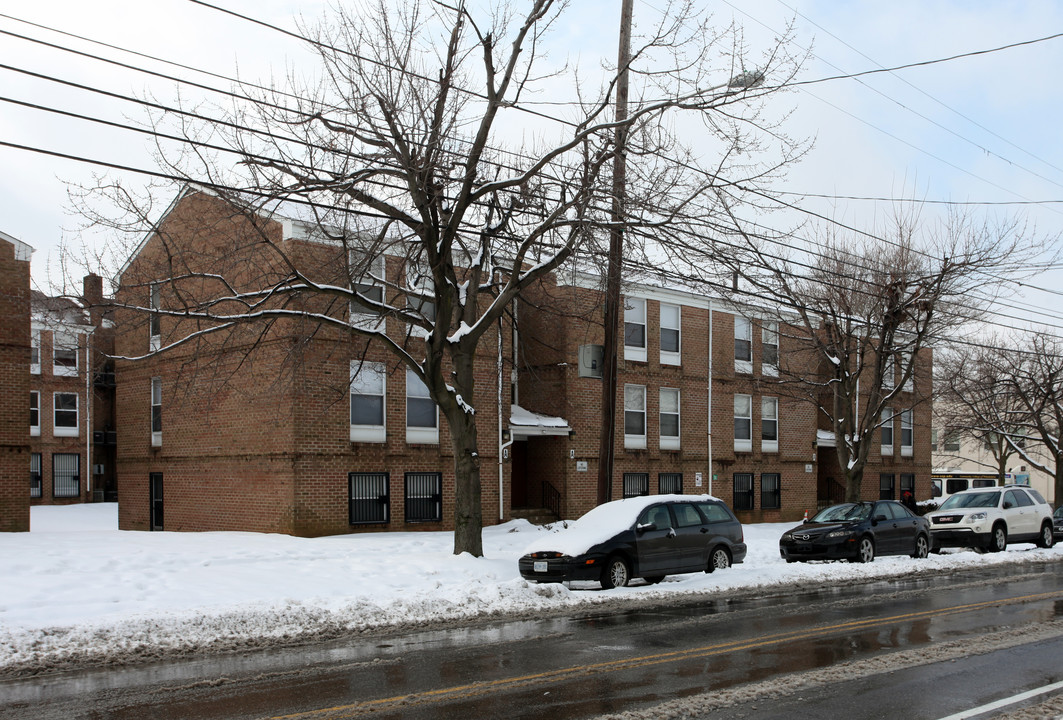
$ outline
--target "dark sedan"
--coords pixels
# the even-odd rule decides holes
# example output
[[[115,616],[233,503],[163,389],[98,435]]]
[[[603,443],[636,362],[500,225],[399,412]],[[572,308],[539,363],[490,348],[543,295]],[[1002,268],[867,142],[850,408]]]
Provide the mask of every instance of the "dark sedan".
[[[780,539],[780,554],[788,562],[815,560],[847,559],[853,562],[871,562],[876,555],[909,555],[916,558],[925,558],[930,550],[930,532],[928,522],[910,511],[907,507],[896,501],[881,500],[834,505],[822,510],[799,526],[785,532]]]
[[[567,528],[540,538],[531,544],[519,560],[519,571],[524,579],[535,582],[598,581],[606,589],[624,586],[634,577],[641,577],[651,583],[660,582],[666,575],[693,572],[712,572],[743,561],[747,552],[741,525],[724,502],[710,496],[659,495],[638,497],[605,503],[593,509]]]

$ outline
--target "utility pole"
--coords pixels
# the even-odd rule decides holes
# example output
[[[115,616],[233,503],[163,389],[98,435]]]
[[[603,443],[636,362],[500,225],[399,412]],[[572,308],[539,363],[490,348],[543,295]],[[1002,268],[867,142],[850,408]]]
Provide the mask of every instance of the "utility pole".
[[[620,301],[621,268],[623,253],[623,208],[626,191],[626,150],[628,131],[625,121],[628,117],[628,84],[633,0],[623,0],[620,26],[618,58],[618,79],[616,88],[615,129],[612,193],[612,224],[606,281],[604,358],[602,396],[602,421],[599,456],[598,504],[611,500],[615,442],[618,351],[618,328],[621,322]]]

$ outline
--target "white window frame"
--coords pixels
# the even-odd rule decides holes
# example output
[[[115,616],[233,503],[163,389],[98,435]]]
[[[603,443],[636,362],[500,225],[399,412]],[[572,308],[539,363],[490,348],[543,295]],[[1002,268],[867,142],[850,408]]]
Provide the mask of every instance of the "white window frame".
[[[739,315],[734,315],[734,324],[735,353],[734,358],[735,373],[751,374],[753,370],[752,331],[752,323],[749,318]],[[748,344],[748,351],[744,357],[740,354],[738,344],[741,340]]]
[[[646,386],[634,384],[624,384],[624,436],[626,449],[645,449],[647,445],[646,434],[647,423],[646,419]],[[639,415],[641,416],[641,434],[629,433],[628,428],[629,415],[633,417]]]
[[[682,340],[681,326],[682,316],[681,307],[677,305],[660,303],[660,363],[664,365],[681,366]],[[676,339],[676,351],[664,351],[664,331],[671,331],[675,333]]]
[[[56,331],[52,333],[53,345],[53,376],[60,377],[77,377],[80,369],[80,356],[78,344],[78,336]],[[57,364],[57,355],[60,350],[72,353],[73,357],[73,366]]]
[[[762,354],[761,373],[766,376],[777,377],[779,374],[779,336],[778,323],[774,321],[765,321],[762,326]],[[766,359],[768,355],[767,348],[775,347],[775,363],[770,362]]]
[[[646,362],[647,360],[647,301],[643,298],[624,297],[624,326],[623,330],[624,342],[624,360]],[[641,345],[634,345],[628,344],[628,325],[635,326],[640,326],[642,330]]]
[[[352,291],[365,294],[378,289],[381,297],[378,302],[383,303],[385,296],[386,259],[384,255],[379,255],[370,261],[366,274],[359,278],[352,279]],[[385,317],[382,312],[360,311],[355,308],[363,307],[357,300],[352,298],[349,304],[349,321],[353,327],[369,331],[377,331],[382,330],[385,323]],[[351,253],[351,267],[359,264],[364,254],[354,249]]]
[[[350,364],[350,397],[349,414],[350,426],[349,437],[351,442],[382,443],[386,441],[387,404],[386,400],[387,376],[385,363],[353,360]],[[356,397],[379,397],[380,407],[380,422],[376,424],[354,424],[353,419]]]
[[[34,330],[31,334],[31,346],[30,369],[30,373],[37,375],[41,374],[41,336],[39,330]]]
[[[150,416],[151,442],[151,447],[161,447],[162,443],[162,384],[161,377],[152,377],[150,393],[151,395],[151,412]],[[158,425],[156,428],[156,417],[158,420]]]
[[[761,402],[761,416],[762,424],[761,451],[765,453],[777,453],[779,449],[779,397],[763,396]],[[774,423],[774,430],[775,440],[765,438],[767,434],[765,431],[769,423]]]
[[[735,452],[752,452],[752,395],[744,394],[734,394],[734,448]],[[740,403],[745,405],[745,414],[740,415]],[[744,424],[745,432],[740,434],[740,421]],[[740,437],[744,435],[747,437]]]
[[[659,436],[660,450],[679,450],[681,446],[681,394],[679,389],[662,387],[659,391]],[[662,420],[666,415],[675,416],[675,435],[666,435]]]
[[[406,305],[410,311],[423,315],[433,325],[438,322],[434,293],[434,280],[429,269],[423,263],[410,261],[406,266],[406,282],[407,286]],[[427,339],[431,331],[416,325],[411,325],[411,335]],[[425,314],[426,308],[430,308],[430,312]]]
[[[406,442],[410,444],[438,444],[439,440],[438,434],[439,430],[438,407],[432,399],[427,387],[411,369],[407,368],[406,377]],[[421,402],[426,400],[432,403],[434,414],[434,426],[413,426],[409,425],[410,413],[410,401]]]
[[[886,407],[881,411],[880,418],[880,434],[881,456],[893,456],[895,439],[894,434],[894,412],[892,407]]]
[[[914,434],[913,413],[912,409],[901,410],[901,457],[911,457],[913,454]]]
[[[78,437],[80,428],[80,402],[78,393],[64,392],[53,392],[53,437]],[[60,410],[56,407],[60,396],[73,396],[75,400],[75,406],[73,410],[75,421],[75,427],[60,426],[56,421],[56,413],[61,412],[68,413],[72,411],[67,409]]]
[[[160,298],[161,290],[161,283],[157,282],[153,282],[149,284],[149,307],[151,312],[149,314],[149,351],[155,351],[161,349],[161,316],[157,311],[161,309],[161,302]]]
[[[36,437],[40,436],[41,429],[40,418],[40,391],[30,391],[30,437]]]

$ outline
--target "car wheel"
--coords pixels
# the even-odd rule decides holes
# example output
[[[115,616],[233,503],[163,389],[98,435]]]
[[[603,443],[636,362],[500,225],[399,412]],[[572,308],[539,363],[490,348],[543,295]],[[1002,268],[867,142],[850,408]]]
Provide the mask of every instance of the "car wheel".
[[[662,582],[665,576],[653,576],[649,577],[645,577],[644,579],[646,583],[651,585],[656,584]]]
[[[706,570],[707,573],[710,573],[717,569],[726,569],[730,567],[731,563],[731,558],[726,548],[721,546],[714,549],[711,554],[709,560]]]
[[[874,561],[875,551],[874,543],[871,537],[866,536],[861,538],[858,544],[856,557],[851,558],[851,562],[868,563]]]
[[[630,567],[627,561],[621,556],[612,556],[607,562],[603,570],[600,582],[604,589],[611,589],[617,587],[623,587],[627,585],[630,579]]]
[[[1054,540],[1054,535],[1052,526],[1046,523],[1042,526],[1040,535],[1037,544],[1039,547],[1046,548],[1052,547]]]
[[[998,524],[993,527],[988,548],[989,552],[1000,552],[1005,550],[1007,545],[1007,532],[1006,527],[1002,524]]]
[[[911,557],[919,559],[928,557],[929,551],[929,542],[925,535],[920,534],[916,537],[915,550]]]

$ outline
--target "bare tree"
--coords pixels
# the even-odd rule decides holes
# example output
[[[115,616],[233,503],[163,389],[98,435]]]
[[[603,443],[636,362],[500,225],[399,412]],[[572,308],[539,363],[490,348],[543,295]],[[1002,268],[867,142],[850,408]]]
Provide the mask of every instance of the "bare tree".
[[[752,294],[758,315],[775,316],[781,327],[795,328],[807,353],[792,354],[781,362],[781,389],[816,405],[834,435],[838,463],[845,476],[847,501],[860,500],[863,474],[871,448],[878,446],[881,427],[900,414],[901,392],[914,390],[907,406],[930,399],[930,346],[945,339],[953,327],[981,319],[1007,266],[1021,253],[1025,242],[1019,224],[976,223],[970,216],[952,216],[938,226],[921,226],[917,216],[899,213],[884,232],[849,238],[831,224],[812,240],[787,237],[788,250],[778,239],[750,232],[739,233],[732,256],[719,259],[732,270],[742,294],[732,293],[737,301],[748,303]]]
[[[636,40],[629,68],[633,84],[627,119],[612,116],[619,68],[609,66],[590,80],[547,57],[552,32],[565,19],[568,3],[556,0],[498,4],[489,16],[456,2],[344,3],[331,21],[312,32],[322,71],[319,80],[267,91],[239,87],[232,109],[196,106],[197,117],[175,111],[152,119],[157,131],[172,124],[186,141],[178,149],[160,139],[159,156],[168,174],[203,186],[256,214],[299,206],[321,237],[344,250],[333,257],[342,274],[289,253],[272,237],[259,240],[281,271],[238,282],[197,270],[182,275],[208,280],[219,293],[168,313],[201,323],[201,333],[272,322],[300,313],[291,299],[315,297],[339,307],[352,302],[368,313],[394,318],[418,330],[399,342],[378,329],[350,323],[346,313],[302,313],[307,322],[329,325],[384,345],[427,386],[451,431],[456,474],[455,551],[482,555],[479,453],[474,413],[479,399],[473,369],[482,340],[522,291],[573,258],[595,259],[599,240],[610,230],[610,172],[617,124],[627,127],[628,186],[623,224],[635,244],[677,237],[692,230],[718,204],[717,187],[760,184],[798,154],[787,141],[762,162],[750,155],[767,124],[759,98],[784,86],[797,68],[782,39],[754,64],[733,27],[717,33],[691,2],[673,2]],[[374,260],[384,251],[402,256],[406,270],[398,281],[374,270]],[[149,224],[153,218],[125,187],[100,187]],[[387,288],[382,295],[367,290],[373,285]],[[518,126],[538,139],[523,140]]]

